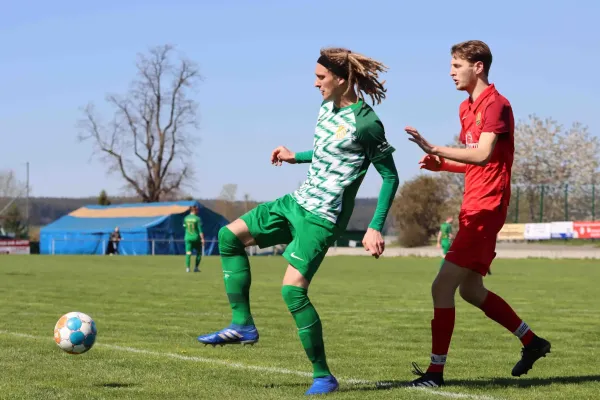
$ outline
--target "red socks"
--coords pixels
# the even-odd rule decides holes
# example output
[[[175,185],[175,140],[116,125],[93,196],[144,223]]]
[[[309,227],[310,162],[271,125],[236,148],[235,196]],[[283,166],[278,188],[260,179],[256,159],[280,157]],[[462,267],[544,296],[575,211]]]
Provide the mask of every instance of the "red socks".
[[[443,372],[452,336],[455,323],[455,308],[434,308],[434,317],[431,322],[432,336],[432,343],[431,362],[426,372],[435,372],[439,373]],[[488,294],[480,308],[485,314],[488,317],[504,327],[520,339],[524,346],[528,345],[534,337],[534,334],[529,327],[502,298],[488,290]]]
[[[451,340],[455,322],[455,308],[434,308],[434,317],[431,322],[432,334],[432,344],[431,363],[427,371],[428,372],[443,372],[444,367]]]
[[[486,316],[500,324],[520,339],[523,345],[525,346],[530,343],[534,336],[534,334],[529,327],[514,311],[503,299],[492,292],[488,290],[488,295],[481,306],[481,310],[485,313]]]

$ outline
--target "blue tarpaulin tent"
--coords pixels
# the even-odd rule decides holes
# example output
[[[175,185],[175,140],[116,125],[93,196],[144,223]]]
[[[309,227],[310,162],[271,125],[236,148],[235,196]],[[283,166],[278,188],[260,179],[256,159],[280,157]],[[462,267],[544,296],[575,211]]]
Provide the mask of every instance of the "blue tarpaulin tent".
[[[219,229],[229,223],[224,217],[195,201],[179,201],[173,202],[126,204],[107,206],[91,205],[80,208],[42,228],[40,232],[40,254],[106,254],[110,235],[118,226],[122,237],[119,246],[119,255],[172,255],[185,253],[183,219],[189,212],[190,206],[198,206],[198,215],[201,219],[205,238],[205,255],[219,255],[217,239]]]

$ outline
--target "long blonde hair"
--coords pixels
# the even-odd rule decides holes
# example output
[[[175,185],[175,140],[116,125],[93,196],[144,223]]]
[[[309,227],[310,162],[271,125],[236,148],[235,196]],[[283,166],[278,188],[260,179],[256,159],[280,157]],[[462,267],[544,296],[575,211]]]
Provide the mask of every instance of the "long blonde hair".
[[[351,52],[350,50],[343,48],[325,48],[320,51],[321,56],[324,56],[337,66],[348,71],[348,89],[345,94],[356,87],[357,93],[360,99],[364,100],[364,95],[369,95],[373,104],[380,104],[386,96],[387,89],[384,88],[385,81],[379,82],[379,73],[388,71],[388,67],[382,63],[358,53]]]

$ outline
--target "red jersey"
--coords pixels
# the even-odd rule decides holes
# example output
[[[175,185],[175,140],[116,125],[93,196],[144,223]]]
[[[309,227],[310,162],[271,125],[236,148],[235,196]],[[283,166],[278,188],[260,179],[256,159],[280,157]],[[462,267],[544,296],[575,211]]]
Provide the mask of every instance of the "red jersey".
[[[460,141],[468,148],[477,148],[481,132],[490,132],[500,135],[497,141],[489,161],[485,166],[479,166],[467,164],[465,175],[465,187],[462,210],[493,210],[501,206],[508,207],[511,193],[511,173],[514,156],[514,116],[509,101],[498,92],[492,83],[480,95],[474,103],[469,98],[462,102],[459,109],[459,114],[461,125]]]

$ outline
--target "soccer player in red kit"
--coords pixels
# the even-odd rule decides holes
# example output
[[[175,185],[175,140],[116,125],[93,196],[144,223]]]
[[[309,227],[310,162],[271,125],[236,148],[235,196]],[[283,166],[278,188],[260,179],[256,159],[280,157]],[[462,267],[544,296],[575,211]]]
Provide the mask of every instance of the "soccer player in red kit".
[[[432,348],[430,366],[425,373],[415,364],[413,373],[419,376],[409,386],[435,387],[444,385],[443,373],[455,323],[455,294],[457,289],[464,300],[482,310],[486,316],[500,324],[520,339],[522,343],[521,358],[512,370],[512,376],[521,376],[531,369],[535,361],[550,352],[550,342],[534,334],[531,329],[502,298],[485,288],[482,281],[495,257],[496,238],[505,221],[511,193],[511,171],[514,155],[514,119],[511,105],[487,79],[493,56],[489,47],[481,41],[473,40],[454,45],[451,50],[451,76],[458,90],[466,91],[470,96],[461,103],[459,110],[461,126],[460,139],[466,148],[441,147],[429,143],[414,127],[405,128],[410,140],[416,143],[427,154],[420,160],[421,168],[432,171],[445,171],[465,174],[465,192],[459,216],[459,229],[437,276],[432,285],[434,316],[431,322],[432,336]]]

